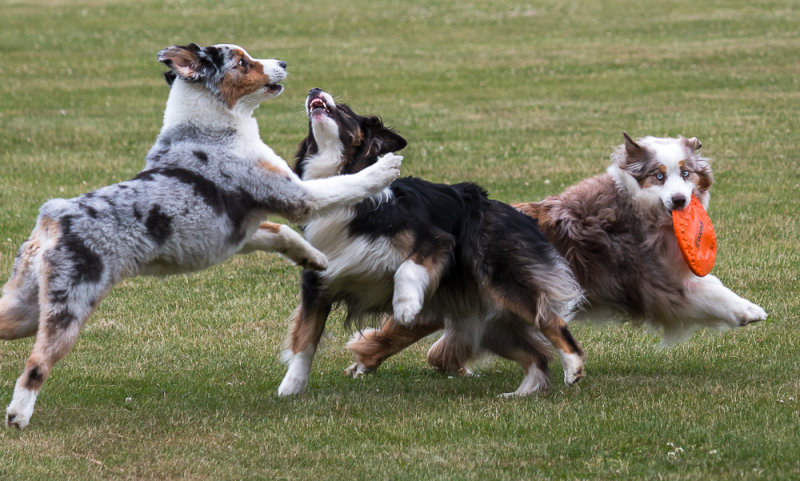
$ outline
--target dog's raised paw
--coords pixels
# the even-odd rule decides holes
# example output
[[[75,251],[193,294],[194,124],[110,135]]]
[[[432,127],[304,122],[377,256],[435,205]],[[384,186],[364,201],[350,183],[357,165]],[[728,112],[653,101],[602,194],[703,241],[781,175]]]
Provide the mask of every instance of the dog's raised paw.
[[[315,249],[309,252],[307,256],[304,257],[301,263],[301,266],[308,269],[319,271],[323,271],[327,269],[328,265],[328,260],[326,256],[321,252]]]
[[[422,305],[415,299],[404,298],[395,300],[393,304],[393,317],[399,322],[405,324],[411,323],[422,310]]]

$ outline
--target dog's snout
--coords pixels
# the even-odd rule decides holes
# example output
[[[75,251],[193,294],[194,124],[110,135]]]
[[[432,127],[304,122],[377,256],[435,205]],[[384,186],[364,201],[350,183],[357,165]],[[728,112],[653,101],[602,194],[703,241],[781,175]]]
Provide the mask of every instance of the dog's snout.
[[[681,209],[686,206],[686,197],[682,194],[674,194],[671,198],[672,206],[673,204],[673,209]]]
[[[284,61],[279,61],[278,64],[282,69],[286,70],[287,68],[287,63]]]

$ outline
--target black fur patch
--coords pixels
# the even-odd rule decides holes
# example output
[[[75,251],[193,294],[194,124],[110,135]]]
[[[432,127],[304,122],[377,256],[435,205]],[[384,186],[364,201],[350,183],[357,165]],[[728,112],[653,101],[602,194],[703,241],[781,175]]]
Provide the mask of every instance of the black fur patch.
[[[152,180],[157,175],[172,178],[193,187],[195,193],[219,215],[225,214],[231,220],[233,229],[231,234],[232,242],[239,242],[245,235],[242,226],[248,214],[255,209],[267,209],[266,205],[259,203],[249,194],[243,190],[229,191],[219,188],[215,183],[199,174],[185,169],[175,168],[164,168],[145,171],[136,176],[135,179],[142,180]]]
[[[93,207],[83,203],[79,203],[79,207],[87,213],[90,217],[94,219],[97,218],[97,210],[93,208]]]
[[[72,232],[72,216],[65,216],[60,223],[62,235],[57,247],[61,249],[72,263],[74,270],[72,280],[77,283],[88,282],[97,282],[101,279],[104,267],[102,259],[90,249],[76,233]]]
[[[203,49],[203,51],[207,56],[211,63],[218,71],[222,69],[224,65],[225,59],[224,53],[218,48],[213,46],[210,46]]]
[[[199,159],[200,161],[205,163],[208,162],[208,155],[204,152],[199,150],[195,150],[194,152],[193,150],[193,155]]]
[[[562,326],[560,329],[562,335],[568,343],[575,353],[581,354],[582,350],[574,338],[569,330],[566,326]]]
[[[48,299],[51,304],[66,304],[68,301],[68,291],[65,289],[50,289],[48,293]]]
[[[161,211],[161,206],[156,203],[151,209],[145,222],[145,225],[147,229],[147,234],[159,245],[163,244],[168,239],[172,232],[171,226],[172,218]]]
[[[63,330],[75,321],[76,317],[68,310],[64,308],[54,311],[54,314],[49,317],[47,321],[48,328],[49,328],[51,333],[59,330]]]
[[[36,390],[40,388],[43,382],[44,377],[40,370],[39,366],[34,366],[28,373],[28,377],[25,383],[25,387],[30,390]]]

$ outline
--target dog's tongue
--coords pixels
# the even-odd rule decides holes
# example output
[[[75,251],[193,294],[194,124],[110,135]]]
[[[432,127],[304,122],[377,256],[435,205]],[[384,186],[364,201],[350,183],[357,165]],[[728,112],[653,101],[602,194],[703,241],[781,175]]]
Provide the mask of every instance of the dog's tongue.
[[[716,238],[711,221],[700,201],[693,195],[688,206],[681,210],[672,210],[674,232],[682,254],[692,272],[701,277],[707,275],[712,269],[715,262],[717,247]]]

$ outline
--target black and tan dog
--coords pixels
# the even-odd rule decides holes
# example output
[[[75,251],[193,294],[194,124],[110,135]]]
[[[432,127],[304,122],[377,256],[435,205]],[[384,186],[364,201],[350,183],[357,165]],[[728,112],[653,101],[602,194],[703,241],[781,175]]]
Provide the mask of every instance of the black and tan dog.
[[[584,354],[564,323],[582,299],[581,291],[566,262],[538,230],[535,221],[505,204],[491,200],[479,186],[469,183],[450,185],[435,184],[414,178],[396,180],[381,193],[352,207],[343,208],[308,223],[303,230],[307,240],[328,257],[328,268],[322,272],[303,271],[302,302],[296,310],[288,339],[288,371],[279,388],[279,395],[292,395],[305,391],[313,357],[332,306],[339,301],[345,303],[351,318],[371,313],[392,313],[397,321],[413,329],[435,319],[445,326],[445,339],[457,339],[451,344],[440,342],[431,351],[446,366],[459,366],[478,353],[488,351],[519,362],[526,374],[515,395],[526,395],[549,386],[547,340],[560,352],[566,383],[571,385],[583,376]],[[379,118],[359,116],[345,105],[337,105],[329,94],[314,88],[307,98],[306,107],[309,118],[309,136],[300,144],[295,171],[306,181],[344,174],[354,174],[372,165],[380,155],[405,148],[405,140],[382,124]]]

